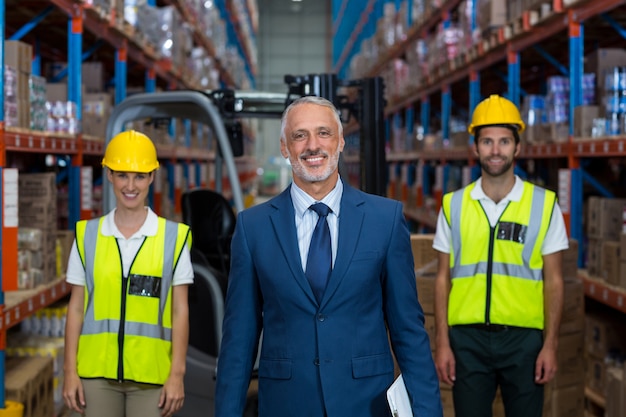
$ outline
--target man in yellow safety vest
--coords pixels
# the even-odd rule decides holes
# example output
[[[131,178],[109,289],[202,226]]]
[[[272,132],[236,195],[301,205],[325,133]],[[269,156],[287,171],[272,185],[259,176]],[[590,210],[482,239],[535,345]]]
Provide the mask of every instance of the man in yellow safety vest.
[[[439,264],[435,287],[436,349],[435,359],[438,375],[441,381],[452,386],[456,417],[490,416],[496,389],[500,387],[507,417],[541,417],[543,404],[543,385],[554,377],[557,366],[556,356],[558,331],[563,301],[563,282],[561,270],[562,251],[569,246],[564,222],[555,193],[522,180],[514,174],[514,162],[520,151],[520,135],[525,127],[517,107],[510,101],[494,94],[476,106],[468,131],[475,136],[474,151],[481,168],[481,177],[465,187],[444,196],[438,219],[433,247],[438,251]]]

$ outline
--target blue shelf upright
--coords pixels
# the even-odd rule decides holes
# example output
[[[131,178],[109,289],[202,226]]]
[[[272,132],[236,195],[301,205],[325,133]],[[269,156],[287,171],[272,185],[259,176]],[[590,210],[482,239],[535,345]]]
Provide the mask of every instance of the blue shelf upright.
[[[82,57],[83,35],[83,6],[77,5],[73,13],[68,20],[68,63],[67,68],[68,86],[67,88],[68,100],[74,104],[76,109],[76,118],[80,126],[82,115]],[[70,197],[68,203],[68,226],[70,230],[74,230],[75,225],[81,216],[81,171],[83,163],[82,153],[80,152],[73,156],[68,179],[68,185]]]

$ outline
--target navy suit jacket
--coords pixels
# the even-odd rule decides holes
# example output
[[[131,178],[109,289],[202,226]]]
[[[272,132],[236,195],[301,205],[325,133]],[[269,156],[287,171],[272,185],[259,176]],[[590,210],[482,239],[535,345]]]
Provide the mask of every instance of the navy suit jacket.
[[[433,362],[422,309],[418,302],[409,232],[399,202],[361,192],[344,183],[339,220],[338,246],[335,264],[322,299],[317,302],[301,266],[290,188],[266,203],[247,209],[239,214],[232,243],[231,264],[221,349],[218,361],[216,396],[216,417],[242,417],[250,376],[256,358],[259,339],[263,331],[259,368],[259,417],[340,417],[377,417],[390,415],[385,392],[394,379],[394,367],[389,338],[412,400],[413,413],[417,417],[442,417],[438,380]]]

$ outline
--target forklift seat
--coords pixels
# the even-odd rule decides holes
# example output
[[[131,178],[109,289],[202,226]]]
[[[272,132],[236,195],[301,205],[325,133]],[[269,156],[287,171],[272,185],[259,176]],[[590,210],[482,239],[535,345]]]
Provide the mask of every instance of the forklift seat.
[[[235,226],[236,216],[229,202],[220,194],[215,191],[203,188],[186,191],[182,196],[182,208],[183,222],[191,227],[193,238],[193,246],[201,252],[212,267],[221,272],[227,278],[230,265],[230,245]]]
[[[218,278],[219,273],[209,266],[201,253],[196,248],[191,249],[192,264],[194,272],[194,283],[190,286],[188,295],[189,311],[189,345],[201,352],[214,358],[218,357],[221,342],[222,330],[222,323],[224,315],[224,294],[222,290],[222,284]]]

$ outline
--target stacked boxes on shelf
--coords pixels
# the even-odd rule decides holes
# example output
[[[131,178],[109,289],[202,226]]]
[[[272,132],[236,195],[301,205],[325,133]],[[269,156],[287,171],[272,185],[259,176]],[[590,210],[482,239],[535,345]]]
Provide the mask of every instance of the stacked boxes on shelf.
[[[484,39],[495,32],[494,31],[507,23],[507,0],[472,0],[477,2],[476,9],[476,18],[477,32],[478,30]]]
[[[67,311],[67,302],[60,302],[45,308],[26,318],[22,322],[18,332],[12,332],[8,340],[7,356],[12,358],[41,357],[51,358],[53,366],[53,396],[55,415],[63,408],[62,388],[63,384],[64,342],[64,334]]]
[[[44,77],[37,76],[30,74],[29,79],[29,129],[37,131],[45,131],[47,127],[47,121],[46,92],[46,81]]]
[[[41,281],[33,284],[52,282],[56,277],[56,244],[57,222],[57,199],[56,174],[52,173],[20,173],[18,185],[18,199],[19,224],[30,229],[39,229],[41,234],[40,244],[42,257],[42,276]]]
[[[626,328],[621,320],[616,316],[605,311],[594,311],[587,313],[585,327],[585,353],[586,369],[585,374],[586,386],[601,396],[607,399],[607,384],[608,380],[607,375],[609,369],[616,366],[621,366],[626,356]]]
[[[563,142],[567,140],[569,135],[569,77],[553,76],[547,78],[547,85],[548,91],[546,95],[526,95],[521,107],[522,116],[527,126],[527,130],[523,135],[524,140],[529,143]],[[582,78],[582,85],[583,101],[581,106],[576,107],[574,118],[574,136],[591,136],[591,123],[589,117],[597,107],[593,105],[596,101],[595,87],[596,83],[596,73],[585,73]]]
[[[612,366],[607,370],[606,397],[606,409],[605,417],[620,417],[626,415],[626,388],[625,377],[626,363],[619,366]]]
[[[32,57],[33,51],[30,45],[20,41],[5,41],[4,45],[5,59],[5,68],[8,68],[5,74],[5,80],[8,84],[5,88],[5,97],[9,100],[4,104],[9,107],[5,109],[5,113],[9,116],[5,121],[7,126],[13,127],[30,128],[30,118],[31,98],[33,98],[35,107],[40,112],[42,111],[40,107],[42,103],[40,99],[41,91],[41,79],[31,75]],[[32,97],[30,91],[31,79],[34,89]]]
[[[6,127],[19,127],[18,104],[18,91],[17,70],[13,67],[5,64],[4,79],[4,121]]]
[[[106,126],[112,110],[112,99],[111,94],[103,92],[95,92],[85,94],[83,100],[82,127],[83,134],[100,138],[104,138],[106,135]]]
[[[626,64],[626,49],[618,48],[600,48],[585,56],[585,72],[596,74],[596,85],[597,109],[587,109],[584,114],[580,114],[579,118],[584,116],[584,124],[592,127],[591,137],[601,137],[626,133],[625,120],[626,105],[624,98],[626,91],[625,76],[623,68]],[[585,133],[589,133],[588,126]]]
[[[41,229],[23,227],[18,228],[18,272],[17,289],[31,289],[36,287],[44,282],[44,259],[46,255],[43,251],[42,245],[43,233]]]
[[[544,417],[584,417],[585,363],[580,359],[584,357],[585,318],[584,295],[583,283],[578,277],[578,242],[570,239],[569,249],[563,252],[562,272],[564,283],[564,294],[562,315],[559,336],[557,358],[557,373],[552,381],[546,385],[544,399]]]
[[[626,199],[606,198],[591,196],[587,202],[587,233],[588,241],[586,266],[589,275],[607,280],[611,284],[616,284],[620,278],[620,259],[619,255],[620,233],[622,229],[624,208],[626,204]]]
[[[15,401],[23,404],[24,408],[23,417],[48,417],[56,415],[54,407],[53,368],[53,361],[50,357],[44,356],[26,356],[22,357],[8,357],[5,364],[5,399]]]

